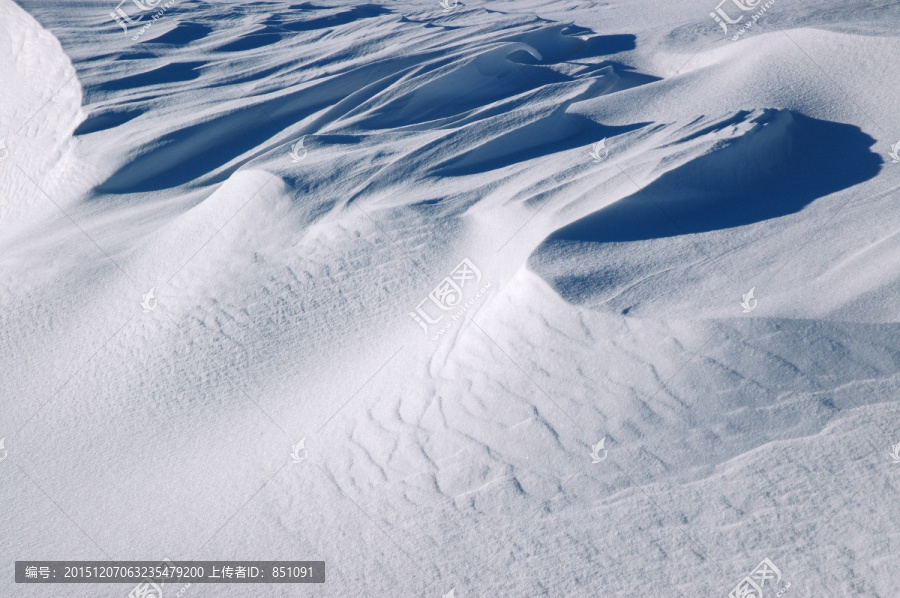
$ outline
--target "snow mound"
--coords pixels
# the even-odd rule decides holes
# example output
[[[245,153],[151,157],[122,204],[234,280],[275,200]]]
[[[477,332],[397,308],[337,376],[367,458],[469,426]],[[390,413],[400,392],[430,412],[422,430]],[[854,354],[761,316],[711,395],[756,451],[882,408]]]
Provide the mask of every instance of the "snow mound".
[[[570,302],[623,312],[669,299],[681,273],[668,268],[681,261],[682,240],[690,236],[765,223],[800,211],[816,200],[871,180],[880,172],[884,159],[870,150],[876,141],[854,126],[818,120],[786,110],[769,110],[738,114],[682,138],[668,146],[676,153],[680,144],[724,128],[751,122],[752,127],[738,137],[716,143],[708,152],[662,174],[638,192],[617,201],[552,233],[531,256],[529,264]],[[729,245],[709,245],[704,248],[712,258],[730,249]]]

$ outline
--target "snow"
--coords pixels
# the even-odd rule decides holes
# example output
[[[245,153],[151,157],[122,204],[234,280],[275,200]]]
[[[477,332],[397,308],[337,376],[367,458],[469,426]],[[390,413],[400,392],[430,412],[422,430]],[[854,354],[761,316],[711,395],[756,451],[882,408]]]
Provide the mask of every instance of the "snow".
[[[900,292],[900,167],[888,154],[897,141],[898,13],[879,0],[776,2],[735,42],[710,17],[716,2],[475,1],[378,0],[373,3],[179,0],[125,32],[110,16],[111,0],[0,0],[0,313],[0,434],[8,457],[0,453],[0,560],[325,560],[325,585],[193,585],[184,596],[552,596],[725,596],[766,557],[784,574],[764,595],[892,597],[900,594],[898,477],[890,450],[899,441]],[[15,585],[9,575],[0,580],[1,596],[126,596],[130,585]],[[445,313],[428,296],[465,264],[461,303]],[[310,458],[294,464],[290,451],[303,438]],[[608,458],[594,464],[589,453],[604,437]],[[739,303],[752,288],[757,302],[746,312]]]

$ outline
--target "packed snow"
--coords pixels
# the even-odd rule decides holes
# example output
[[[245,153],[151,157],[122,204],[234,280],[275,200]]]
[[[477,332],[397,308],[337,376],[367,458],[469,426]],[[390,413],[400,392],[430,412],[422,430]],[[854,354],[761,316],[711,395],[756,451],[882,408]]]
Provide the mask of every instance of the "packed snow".
[[[400,596],[445,597],[731,596],[767,558],[778,577],[755,579],[765,597],[900,596],[900,123],[900,13],[890,0],[679,0],[668,4],[643,0],[375,0],[371,2],[262,0],[0,0],[0,554],[0,597],[126,597],[129,584],[14,584],[14,560],[325,560],[324,585],[195,585],[165,591],[187,597]]]

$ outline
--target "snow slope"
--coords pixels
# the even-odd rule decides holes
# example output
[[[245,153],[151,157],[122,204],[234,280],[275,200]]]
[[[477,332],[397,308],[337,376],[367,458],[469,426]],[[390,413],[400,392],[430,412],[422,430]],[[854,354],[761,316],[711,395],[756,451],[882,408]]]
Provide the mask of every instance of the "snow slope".
[[[460,3],[447,11],[436,1],[177,1],[146,29],[123,29],[108,16],[115,2],[0,0],[0,125],[7,152],[0,162],[0,377],[0,433],[9,456],[0,462],[0,559],[325,560],[328,580],[323,586],[192,585],[186,596],[568,596],[724,596],[765,557],[781,568],[787,596],[897,596],[900,590],[899,468],[888,453],[899,440],[900,252],[899,167],[888,154],[900,138],[895,87],[900,74],[897,6],[878,1],[775,3],[738,42],[724,37],[705,0],[672,3],[514,0]],[[467,263],[459,307],[443,312],[428,296]],[[61,586],[17,585],[0,579],[2,596],[57,596]],[[70,585],[69,596],[126,596],[126,585]],[[293,464],[290,450],[303,438],[310,458]],[[592,464],[591,449],[605,437],[605,459]]]

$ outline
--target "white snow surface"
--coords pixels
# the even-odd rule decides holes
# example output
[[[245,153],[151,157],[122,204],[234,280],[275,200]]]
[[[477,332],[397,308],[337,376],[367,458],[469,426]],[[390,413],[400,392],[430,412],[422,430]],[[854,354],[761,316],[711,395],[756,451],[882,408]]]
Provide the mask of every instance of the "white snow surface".
[[[0,421],[1,597],[125,597],[130,586],[13,584],[15,560],[325,560],[327,581],[321,585],[192,585],[184,597],[373,596],[472,597],[725,596],[766,557],[779,567],[786,596],[900,597],[900,467],[889,454],[900,439],[900,166],[888,154],[900,138],[900,11],[887,0],[777,0],[737,42],[727,38],[711,17],[714,0],[524,0],[396,1],[177,0],[145,30],[116,25],[111,1],[0,0]],[[442,312],[427,297],[466,258],[481,276],[463,287],[464,313],[423,330],[410,314],[422,303],[432,317]],[[592,464],[591,448],[605,437],[606,460]],[[303,438],[309,458],[294,464],[291,448]],[[754,310],[739,305],[752,287]]]

